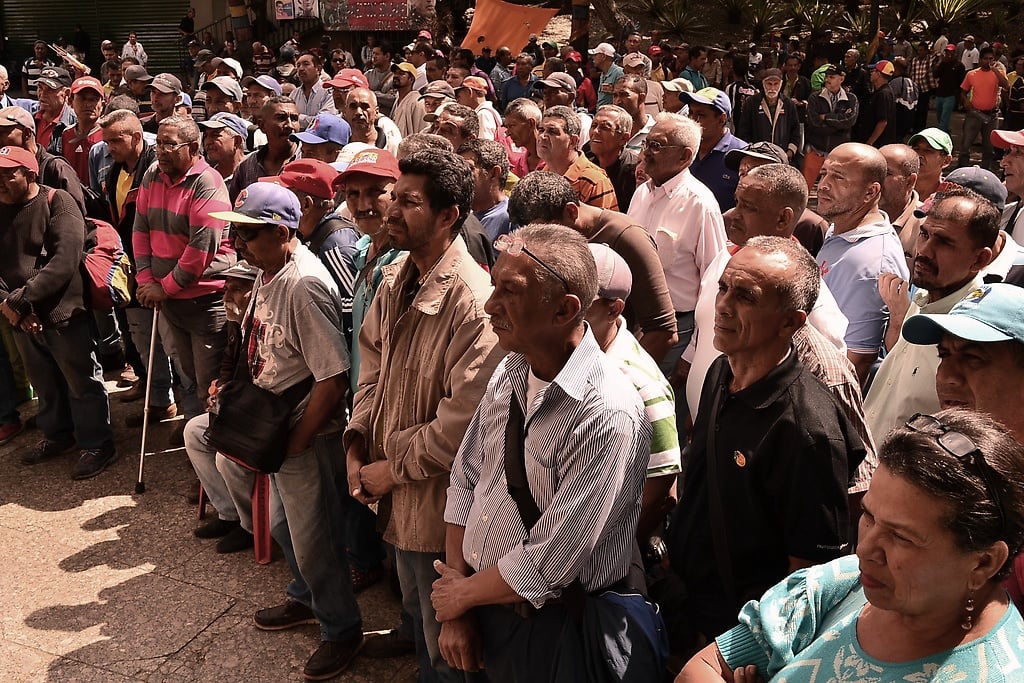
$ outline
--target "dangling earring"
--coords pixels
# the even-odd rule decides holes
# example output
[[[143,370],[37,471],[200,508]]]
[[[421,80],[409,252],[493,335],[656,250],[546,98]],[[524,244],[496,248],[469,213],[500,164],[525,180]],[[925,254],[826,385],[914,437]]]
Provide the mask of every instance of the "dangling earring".
[[[961,628],[965,631],[970,631],[973,625],[974,612],[975,608],[974,599],[974,590],[971,590],[967,598],[965,606],[966,614],[964,620],[961,624]]]

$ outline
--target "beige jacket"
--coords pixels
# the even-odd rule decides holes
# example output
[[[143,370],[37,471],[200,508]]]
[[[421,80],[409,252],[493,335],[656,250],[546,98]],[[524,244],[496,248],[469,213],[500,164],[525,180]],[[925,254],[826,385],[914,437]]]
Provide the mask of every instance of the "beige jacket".
[[[465,432],[491,376],[505,354],[497,344],[497,340],[483,307],[492,290],[487,273],[472,259],[461,236],[453,242],[408,307],[402,305],[411,280],[419,276],[410,258],[383,267],[383,280],[358,336],[362,356],[357,394],[345,440],[346,449],[357,432],[367,440],[370,462],[386,458],[397,484],[379,510],[379,527],[383,527],[386,540],[404,551],[443,552],[445,548],[444,509],[452,464]]]

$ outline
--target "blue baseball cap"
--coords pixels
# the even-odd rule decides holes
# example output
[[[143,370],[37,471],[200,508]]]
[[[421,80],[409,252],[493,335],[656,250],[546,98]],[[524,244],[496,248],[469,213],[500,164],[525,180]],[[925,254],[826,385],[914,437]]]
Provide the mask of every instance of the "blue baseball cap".
[[[1004,283],[994,283],[980,286],[972,291],[946,314],[917,314],[907,319],[902,328],[902,335],[910,343],[922,345],[938,344],[945,332],[969,341],[984,343],[1008,341],[1024,342],[1024,288]]]
[[[320,144],[332,142],[342,146],[348,144],[351,134],[350,125],[342,118],[336,114],[322,113],[317,115],[310,125],[305,131],[293,134],[289,136],[291,140],[312,144]]]
[[[284,225],[291,230],[297,230],[301,213],[301,207],[295,194],[282,185],[266,182],[255,182],[241,191],[235,201],[233,211],[211,212],[211,216],[216,219],[241,224],[267,224]]]
[[[728,96],[722,91],[712,87],[707,87],[692,93],[684,91],[680,91],[678,95],[680,100],[685,104],[702,104],[711,106],[728,115],[731,115],[731,102]]]
[[[204,129],[218,129],[227,128],[240,137],[246,140],[248,133],[248,123],[243,119],[233,114],[226,112],[218,112],[209,119],[198,123],[199,126]]]
[[[249,75],[242,79],[241,83],[242,87],[247,87],[254,84],[262,88],[279,96],[282,95],[282,88],[280,83],[274,78],[268,75],[253,76]]]

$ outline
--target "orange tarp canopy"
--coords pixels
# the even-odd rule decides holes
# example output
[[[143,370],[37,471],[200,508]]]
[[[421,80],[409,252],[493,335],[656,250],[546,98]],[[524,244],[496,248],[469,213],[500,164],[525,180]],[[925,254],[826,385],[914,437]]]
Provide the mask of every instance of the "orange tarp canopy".
[[[531,34],[540,34],[558,10],[514,4],[500,0],[477,0],[473,20],[467,35],[462,44],[462,48],[470,48],[478,55],[483,47],[489,47],[496,52],[499,47],[507,45],[515,56],[527,43]]]

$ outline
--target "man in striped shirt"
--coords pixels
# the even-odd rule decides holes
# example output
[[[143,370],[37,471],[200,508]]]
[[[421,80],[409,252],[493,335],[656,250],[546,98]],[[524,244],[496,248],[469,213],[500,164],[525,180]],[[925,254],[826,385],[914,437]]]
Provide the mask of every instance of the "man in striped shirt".
[[[472,672],[484,665],[491,681],[578,680],[584,668],[583,637],[564,601],[570,585],[592,594],[622,580],[628,574],[650,450],[651,427],[638,394],[618,365],[603,354],[584,316],[598,292],[596,268],[584,237],[566,227],[541,224],[524,227],[504,241],[505,247],[491,274],[495,289],[485,307],[502,348],[510,352],[493,375],[456,457],[447,494],[447,563],[435,563],[442,578],[433,584],[432,600],[441,628],[439,643],[442,655],[453,667]],[[525,470],[526,487],[540,517],[527,523],[511,495],[506,470],[517,459]]]
[[[172,116],[162,121],[157,135],[156,164],[145,173],[137,196],[133,243],[138,272],[137,298],[142,305],[160,310],[161,336],[179,367],[195,387],[194,394],[182,398],[186,418],[191,419],[202,412],[210,383],[216,378],[225,345],[224,328],[226,319],[222,293],[224,281],[214,276],[234,264],[235,253],[230,242],[226,222],[211,218],[211,212],[230,210],[226,186],[220,175],[205,162],[199,153],[199,127],[190,117]]]
[[[546,169],[564,176],[576,191],[582,203],[604,209],[619,210],[614,188],[606,172],[588,159],[578,151],[581,122],[579,116],[568,107],[556,106],[545,109],[539,131],[537,147],[538,156],[546,163]]]

